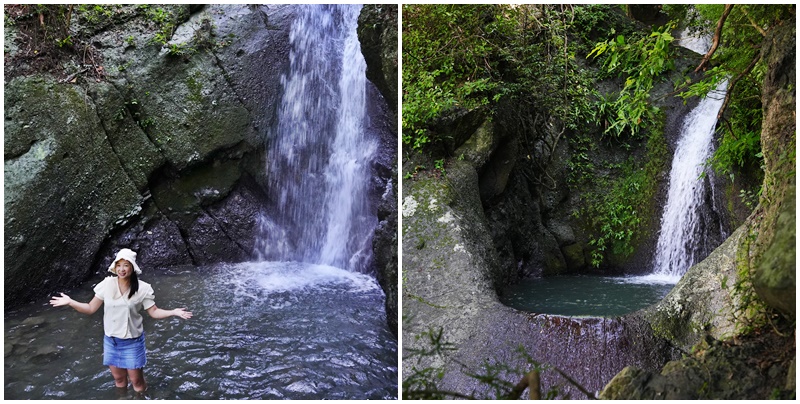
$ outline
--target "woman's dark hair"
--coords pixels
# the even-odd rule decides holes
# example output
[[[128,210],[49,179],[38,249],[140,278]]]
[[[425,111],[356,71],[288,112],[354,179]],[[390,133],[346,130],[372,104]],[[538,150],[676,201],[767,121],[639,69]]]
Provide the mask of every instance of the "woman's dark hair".
[[[129,299],[133,297],[136,292],[137,294],[139,284],[138,283],[138,277],[135,270],[132,269],[130,279],[130,286]]]

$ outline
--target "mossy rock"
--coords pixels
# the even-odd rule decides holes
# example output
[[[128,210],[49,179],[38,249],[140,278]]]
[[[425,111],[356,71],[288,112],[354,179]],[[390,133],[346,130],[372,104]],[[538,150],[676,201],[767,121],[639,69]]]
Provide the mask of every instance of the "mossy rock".
[[[785,313],[796,315],[796,233],[795,186],[791,186],[788,190],[776,222],[775,236],[761,258],[760,262],[754,271],[753,282],[754,289],[767,304]]]
[[[119,223],[127,221],[141,210],[142,199],[135,184],[124,170],[121,161],[129,157],[113,149],[89,95],[79,87],[39,78],[15,78],[5,87],[5,142],[11,152],[5,156],[5,302],[15,304],[38,295],[48,289],[62,289],[85,277],[92,263],[91,259],[111,229]]]
[[[361,49],[367,64],[366,74],[368,79],[373,82],[386,100],[392,111],[397,111],[397,76],[398,68],[397,45],[397,24],[398,6],[391,4],[369,4],[363,6],[358,21],[358,35],[361,45]]]
[[[583,269],[586,265],[583,245],[576,243],[562,247],[561,251],[562,251],[564,258],[566,262],[567,270],[572,271],[578,271]]]
[[[646,309],[645,317],[651,325],[656,335],[669,340],[674,344],[687,350],[704,335],[710,335],[717,338],[732,337],[737,333],[738,325],[733,313],[739,305],[740,296],[735,293],[734,287],[739,279],[739,263],[738,256],[742,242],[748,235],[747,228],[743,227],[735,232],[707,258],[689,269],[674,288],[659,303]]]

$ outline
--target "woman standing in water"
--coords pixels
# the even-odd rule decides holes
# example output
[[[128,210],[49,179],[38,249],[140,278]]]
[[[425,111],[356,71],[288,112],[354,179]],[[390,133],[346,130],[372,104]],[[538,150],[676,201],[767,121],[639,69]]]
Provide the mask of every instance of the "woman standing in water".
[[[63,293],[58,297],[53,297],[49,303],[55,307],[69,306],[81,313],[90,315],[96,312],[104,302],[104,347],[103,364],[109,366],[117,388],[127,388],[129,379],[136,392],[144,392],[147,387],[142,370],[146,363],[145,343],[140,310],[144,309],[154,320],[174,316],[189,320],[193,314],[184,308],[169,310],[160,309],[155,305],[153,289],[149,283],[138,280],[138,275],[142,272],[136,263],[136,253],[129,249],[121,249],[107,271],[117,275],[107,277],[94,288],[95,296],[89,303],[78,302]]]

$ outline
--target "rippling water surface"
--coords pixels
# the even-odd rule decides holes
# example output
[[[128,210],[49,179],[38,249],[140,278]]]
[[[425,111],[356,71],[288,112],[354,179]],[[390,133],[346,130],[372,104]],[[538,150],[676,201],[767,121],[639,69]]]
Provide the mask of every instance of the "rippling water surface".
[[[556,276],[536,279],[528,279],[504,289],[500,298],[503,303],[511,307],[530,312],[572,316],[612,317],[619,316],[644,308],[659,301],[670,291],[679,278],[667,277],[609,277],[587,276]]]
[[[148,359],[144,374],[149,386],[146,397],[157,399],[391,399],[397,398],[397,343],[386,327],[383,292],[372,277],[326,266],[292,263],[261,262],[171,271],[163,274],[145,273],[141,279],[152,284],[156,294],[156,304],[162,308],[188,307],[195,316],[189,320],[174,318],[155,320],[146,315],[144,321]],[[131,388],[124,394],[117,392],[107,366],[102,366],[102,308],[92,316],[82,315],[69,308],[53,308],[43,299],[35,304],[5,313],[5,399],[110,399],[134,396]],[[78,289],[65,292],[78,301],[88,302],[92,296],[92,287],[103,278],[98,277]]]

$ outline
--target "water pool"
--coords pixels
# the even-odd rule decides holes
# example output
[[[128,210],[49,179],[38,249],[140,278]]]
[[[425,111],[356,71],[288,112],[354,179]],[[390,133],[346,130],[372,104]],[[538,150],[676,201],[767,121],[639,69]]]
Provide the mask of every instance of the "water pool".
[[[189,320],[172,319],[156,320],[144,316],[148,361],[144,375],[149,386],[146,399],[397,399],[397,342],[386,326],[383,292],[372,277],[327,266],[293,263],[261,262],[144,274],[141,279],[154,285],[157,306],[163,308],[188,307],[195,316]],[[111,399],[134,396],[132,388],[122,395],[115,387],[108,368],[102,365],[102,309],[90,317],[68,308],[52,308],[43,300],[5,313],[5,399]],[[92,286],[103,279],[99,276],[79,288],[65,292],[76,300],[86,302],[92,298]]]
[[[501,291],[500,300],[506,305],[523,311],[570,316],[611,317],[620,316],[641,309],[657,302],[665,296],[674,286],[677,279],[649,277],[610,277],[588,276],[554,276],[534,279],[526,279]]]

